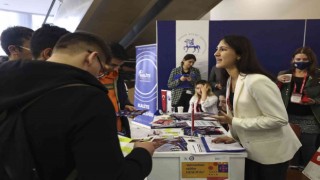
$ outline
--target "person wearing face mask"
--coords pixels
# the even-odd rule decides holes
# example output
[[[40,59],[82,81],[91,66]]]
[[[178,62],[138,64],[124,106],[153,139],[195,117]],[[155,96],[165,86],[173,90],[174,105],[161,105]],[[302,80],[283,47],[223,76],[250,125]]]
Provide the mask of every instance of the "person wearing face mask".
[[[172,91],[172,107],[184,106],[183,111],[187,112],[189,108],[189,102],[195,91],[194,92],[194,87],[196,82],[201,79],[201,77],[199,69],[193,67],[193,66],[196,61],[196,57],[192,54],[186,54],[183,59],[180,66],[176,68],[172,69],[168,81],[168,88],[173,90]]]
[[[301,128],[300,140],[302,144],[302,148],[298,151],[290,163],[293,166],[297,166],[302,169],[306,166],[320,145],[320,71],[317,67],[317,59],[315,54],[310,47],[300,47],[292,54],[291,68],[288,70],[280,71],[277,78],[278,82],[277,83],[281,91],[282,97],[289,116],[289,122],[295,126],[297,126]]]

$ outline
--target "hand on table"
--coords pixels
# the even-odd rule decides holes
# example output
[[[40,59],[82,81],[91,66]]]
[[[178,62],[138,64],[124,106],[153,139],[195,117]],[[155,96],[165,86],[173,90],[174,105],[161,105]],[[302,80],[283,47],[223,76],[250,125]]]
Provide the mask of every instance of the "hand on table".
[[[218,137],[212,140],[212,143],[221,143],[230,144],[236,142],[234,139],[228,136],[221,136],[219,137]]]

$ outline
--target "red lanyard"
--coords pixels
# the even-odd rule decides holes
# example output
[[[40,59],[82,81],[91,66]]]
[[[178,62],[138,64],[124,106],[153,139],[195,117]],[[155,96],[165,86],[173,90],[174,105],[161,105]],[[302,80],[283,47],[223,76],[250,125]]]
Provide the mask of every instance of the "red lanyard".
[[[201,99],[198,99],[197,103],[196,104],[196,112],[203,112],[201,110],[201,106],[199,106],[199,103]]]
[[[300,90],[300,94],[304,93],[303,92],[303,91],[305,84],[307,76],[307,73],[305,73],[304,77]],[[297,89],[296,84],[294,81],[294,86],[293,93],[297,92],[296,91],[296,87]]]

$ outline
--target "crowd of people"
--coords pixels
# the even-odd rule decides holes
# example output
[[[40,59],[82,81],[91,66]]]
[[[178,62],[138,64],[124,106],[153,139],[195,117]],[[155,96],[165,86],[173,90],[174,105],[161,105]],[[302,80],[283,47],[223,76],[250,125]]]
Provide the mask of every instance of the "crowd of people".
[[[55,26],[46,25],[35,31],[29,28],[17,26],[11,27],[1,33],[1,46],[7,54],[9,60],[0,65],[0,81],[1,86],[0,95],[0,105],[1,119],[4,112],[16,107],[23,107],[27,104],[32,103],[27,109],[21,110],[25,130],[32,155],[33,153],[38,179],[64,179],[74,174],[79,179],[133,179],[142,180],[151,172],[154,147],[151,142],[135,142],[134,147],[130,154],[124,157],[120,147],[118,136],[119,127],[115,111],[116,107],[131,108],[130,103],[121,105],[115,104],[107,91],[112,92],[112,88],[106,87],[99,81],[103,77],[110,75],[113,71],[117,71],[116,66],[124,60],[118,56],[119,45],[111,45],[98,36],[87,32],[77,32],[71,33],[62,28]],[[10,179],[14,168],[11,163],[3,160],[10,152],[1,152],[0,159],[0,179]],[[117,85],[117,78],[108,83]],[[126,130],[124,135],[130,136],[130,131]],[[118,103],[127,101],[126,97]]]
[[[260,65],[250,40],[243,36],[235,35],[230,35],[224,37],[219,43],[215,52],[216,64],[211,70],[208,81],[188,76],[189,87],[181,86],[186,79],[182,78],[189,67],[198,72],[197,68],[192,67],[195,61],[186,68],[182,65],[172,70],[167,86],[172,90],[174,95],[179,91],[179,95],[173,102],[174,106],[182,105],[181,101],[189,101],[188,113],[193,107],[195,112],[213,112],[215,117],[230,133],[215,139],[212,143],[227,143],[238,142],[244,147],[248,153],[246,160],[245,180],[266,179],[277,179],[282,180],[286,179],[286,173],[289,166],[304,169],[320,145],[320,74],[315,53],[308,47],[298,48],[294,53],[290,63],[291,67],[287,70],[282,71],[275,77],[263,69]],[[190,91],[192,86],[195,92],[194,97],[186,94]]]
[[[0,64],[0,112],[15,107],[20,107],[40,96],[32,105],[22,112],[28,137],[40,177],[44,179],[64,179],[76,168],[78,179],[143,179],[151,172],[154,147],[151,142],[136,142],[133,151],[125,157],[121,152],[118,135],[131,137],[130,127],[128,118],[115,116],[117,111],[126,109],[133,112],[135,108],[129,100],[123,79],[119,74],[119,68],[128,57],[124,48],[118,43],[107,43],[99,36],[86,32],[76,32],[72,33],[61,27],[45,24],[35,31],[29,28],[18,26],[10,27],[1,33],[1,45],[9,60]],[[320,145],[320,74],[315,53],[308,47],[300,47],[293,53],[288,70],[281,71],[276,78],[262,68],[255,54],[254,48],[247,37],[236,35],[227,35],[219,42],[215,54],[216,64],[211,70],[208,80],[202,79],[198,68],[193,67],[197,60],[194,54],[186,54],[178,67],[172,69],[168,81],[168,88],[172,90],[172,107],[182,106],[184,112],[209,112],[229,131],[228,135],[215,138],[212,143],[226,143],[239,142],[246,150],[248,154],[245,164],[245,180],[267,179],[284,180],[289,165],[304,168]],[[292,126],[299,127],[299,133],[293,131]],[[0,168],[0,175],[6,171]]]

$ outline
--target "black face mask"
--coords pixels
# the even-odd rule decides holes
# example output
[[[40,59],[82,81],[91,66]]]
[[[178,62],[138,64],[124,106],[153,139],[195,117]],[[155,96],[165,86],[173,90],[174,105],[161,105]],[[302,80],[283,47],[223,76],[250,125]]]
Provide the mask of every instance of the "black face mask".
[[[307,68],[311,65],[311,62],[307,61],[308,62],[304,61],[300,61],[302,62],[295,62],[294,61],[293,66],[298,69],[303,70]]]

